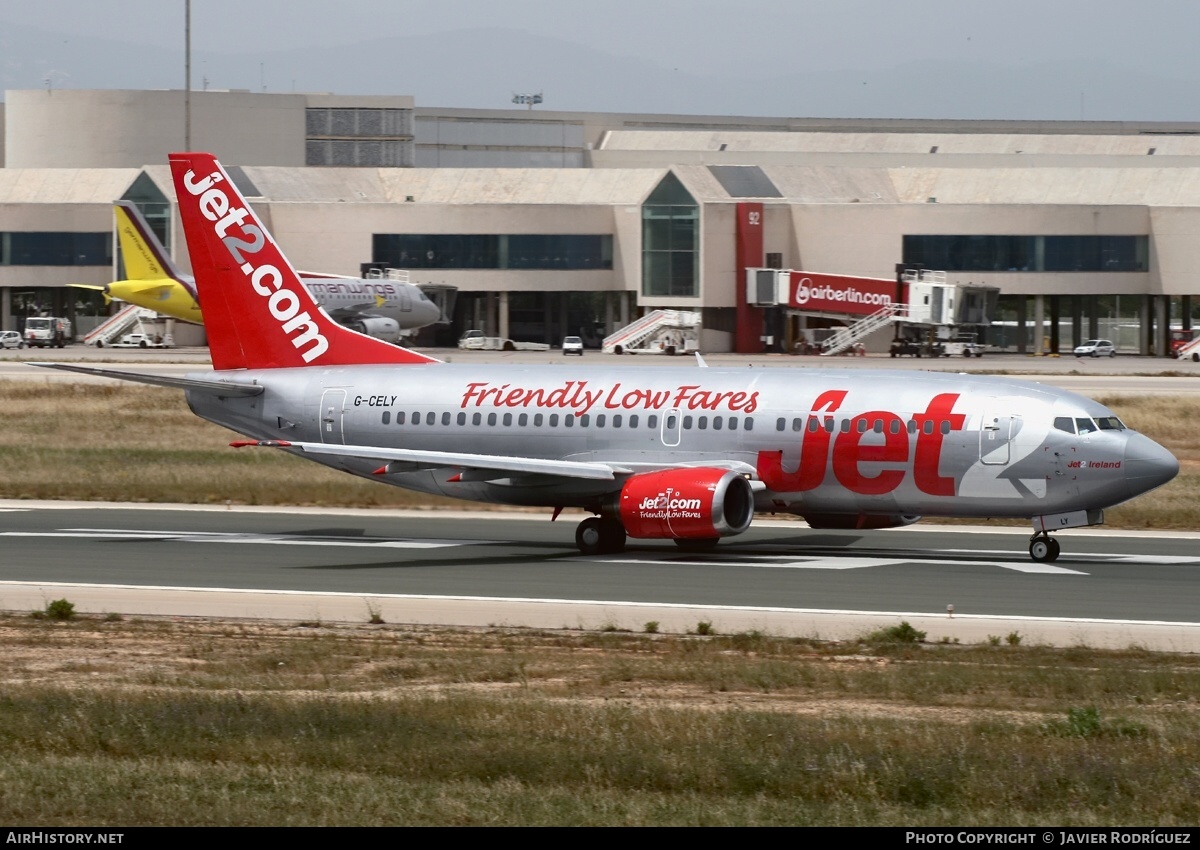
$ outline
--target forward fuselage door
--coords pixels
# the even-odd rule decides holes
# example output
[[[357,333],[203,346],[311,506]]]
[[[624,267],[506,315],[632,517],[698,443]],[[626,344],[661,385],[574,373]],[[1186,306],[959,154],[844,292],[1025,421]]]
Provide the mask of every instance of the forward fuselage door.
[[[1011,440],[1014,429],[1014,416],[1003,409],[999,400],[993,399],[985,406],[981,419],[979,437],[979,454],[981,462],[986,465],[1007,465],[1011,458]]]
[[[669,447],[674,447],[679,445],[681,436],[681,416],[678,409],[672,409],[664,411],[661,424],[661,439],[664,446]]]
[[[322,395],[320,410],[320,430],[322,442],[332,444],[344,444],[343,418],[346,395],[346,389],[326,389]]]

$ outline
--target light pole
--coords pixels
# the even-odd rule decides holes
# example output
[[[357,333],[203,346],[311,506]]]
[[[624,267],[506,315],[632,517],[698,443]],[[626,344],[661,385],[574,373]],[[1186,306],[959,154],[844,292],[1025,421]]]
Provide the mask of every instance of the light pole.
[[[191,53],[190,30],[190,0],[185,0],[185,113],[184,142],[184,151],[191,151],[191,122],[190,105]]]
[[[513,104],[526,104],[528,110],[532,110],[533,105],[543,103],[543,94],[541,92],[534,94],[514,94],[512,100]]]

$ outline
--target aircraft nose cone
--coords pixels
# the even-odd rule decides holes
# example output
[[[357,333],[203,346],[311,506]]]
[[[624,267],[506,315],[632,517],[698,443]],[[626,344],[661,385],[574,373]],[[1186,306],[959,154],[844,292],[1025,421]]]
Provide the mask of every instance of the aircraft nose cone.
[[[1130,434],[1126,444],[1124,470],[1130,499],[1164,484],[1174,479],[1180,470],[1180,463],[1168,450],[1141,434]]]

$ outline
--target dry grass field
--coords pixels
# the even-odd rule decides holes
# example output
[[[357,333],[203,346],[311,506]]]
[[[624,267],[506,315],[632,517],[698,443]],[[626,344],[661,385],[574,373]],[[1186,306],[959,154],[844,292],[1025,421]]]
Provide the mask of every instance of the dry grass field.
[[[4,426],[0,432],[0,499],[64,499],[175,503],[298,504],[351,507],[465,505],[455,500],[427,496],[369,482],[279,452],[230,449],[228,444],[235,434],[194,417],[177,391],[134,385],[106,386],[101,385],[0,381],[0,404]],[[1114,527],[1200,529],[1200,402],[1199,395],[1183,397],[1151,396],[1100,399],[1131,425],[1172,450],[1184,466],[1179,477],[1167,486],[1108,512],[1107,523]]]
[[[13,825],[765,825],[1194,826],[1200,819],[1200,658],[1162,653],[1026,646],[1016,632],[979,646],[925,645],[901,626],[840,643],[777,638],[757,633],[700,636],[595,632],[150,620],[94,617],[57,621],[0,615],[0,821]]]

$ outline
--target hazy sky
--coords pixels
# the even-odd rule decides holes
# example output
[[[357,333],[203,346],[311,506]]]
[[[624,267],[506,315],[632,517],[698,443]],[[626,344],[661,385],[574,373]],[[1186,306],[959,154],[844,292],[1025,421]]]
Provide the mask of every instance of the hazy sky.
[[[820,108],[886,117],[956,117],[1200,120],[1200,3],[1195,0],[1009,0],[1003,3],[968,0],[588,0],[192,0],[193,85],[224,88],[412,94],[419,105],[505,108],[511,91],[546,90],[547,108],[769,114],[798,114]],[[0,85],[4,88],[181,88],[184,0],[0,0]]]

